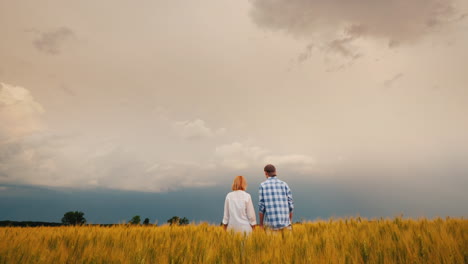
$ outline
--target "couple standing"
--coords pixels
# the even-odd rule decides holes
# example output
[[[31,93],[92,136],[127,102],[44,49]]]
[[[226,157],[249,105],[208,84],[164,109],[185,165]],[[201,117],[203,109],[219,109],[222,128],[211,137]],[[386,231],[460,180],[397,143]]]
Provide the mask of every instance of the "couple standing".
[[[273,230],[291,229],[294,204],[290,188],[285,182],[278,179],[276,174],[276,170],[273,165],[269,164],[264,167],[266,180],[259,185],[259,217],[260,221],[259,225],[262,229],[264,225]],[[225,201],[223,223],[225,229],[232,229],[237,231],[250,233],[256,225],[256,216],[250,194],[245,191],[247,187],[247,182],[243,176],[237,176],[234,180],[232,187],[233,191],[227,194]]]

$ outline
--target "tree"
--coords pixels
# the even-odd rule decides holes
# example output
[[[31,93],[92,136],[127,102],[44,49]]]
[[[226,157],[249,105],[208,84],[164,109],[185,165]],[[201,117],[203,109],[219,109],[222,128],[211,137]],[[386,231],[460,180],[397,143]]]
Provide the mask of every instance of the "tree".
[[[178,225],[180,220],[180,218],[178,216],[174,216],[168,220],[167,219],[167,223],[169,223],[171,225]]]
[[[86,223],[86,219],[84,217],[84,213],[80,211],[70,211],[66,213],[65,213],[62,219],[61,220],[63,224],[68,225],[81,225]]]
[[[129,222],[129,224],[138,225],[140,224],[141,220],[140,216],[138,215],[134,216]]]
[[[181,218],[177,216],[173,216],[173,217],[166,221],[171,225],[188,225],[190,220],[185,217]]]
[[[188,219],[185,217],[183,217],[183,218],[179,220],[179,224],[182,225],[188,225],[189,223],[189,219]]]
[[[145,218],[144,222],[142,223],[145,225],[149,225],[149,218]]]

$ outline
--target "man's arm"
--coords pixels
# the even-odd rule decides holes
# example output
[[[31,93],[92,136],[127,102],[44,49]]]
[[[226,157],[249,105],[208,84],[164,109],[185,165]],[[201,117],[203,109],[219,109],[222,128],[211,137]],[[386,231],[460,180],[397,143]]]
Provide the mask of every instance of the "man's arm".
[[[289,216],[291,224],[294,222],[292,220],[293,216],[294,203],[291,191],[288,185],[287,186],[287,194],[289,210]]]
[[[266,208],[265,207],[264,197],[263,190],[262,186],[260,184],[259,191],[259,226],[262,227],[263,227],[264,221],[264,216]]]

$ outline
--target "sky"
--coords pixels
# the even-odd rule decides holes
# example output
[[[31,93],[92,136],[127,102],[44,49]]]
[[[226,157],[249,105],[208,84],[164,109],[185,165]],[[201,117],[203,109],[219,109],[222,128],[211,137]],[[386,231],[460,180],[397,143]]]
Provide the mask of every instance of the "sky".
[[[222,204],[235,175],[244,175],[249,183],[249,191],[256,202],[258,184],[264,180],[263,167],[270,162],[277,167],[279,177],[289,183],[296,201],[298,220],[362,214],[369,217],[394,216],[403,213],[409,216],[468,216],[468,73],[468,2],[461,0],[350,0],[256,0],[244,1],[210,0],[199,2],[172,0],[112,1],[0,0],[0,149],[0,219],[58,221],[66,210],[83,210],[92,222],[118,222],[137,214],[147,215],[160,222],[173,215],[186,215],[195,220],[217,222],[222,216]]]

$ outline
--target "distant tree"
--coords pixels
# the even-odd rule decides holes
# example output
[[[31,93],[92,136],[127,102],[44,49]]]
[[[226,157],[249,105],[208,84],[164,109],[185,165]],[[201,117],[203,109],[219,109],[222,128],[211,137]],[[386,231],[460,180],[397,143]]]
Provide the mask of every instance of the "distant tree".
[[[185,217],[183,217],[183,218],[179,220],[179,224],[182,225],[188,225],[189,223],[189,219],[188,219]]]
[[[149,218],[145,218],[144,222],[142,223],[145,225],[149,225]]]
[[[178,225],[180,220],[180,218],[178,216],[174,216],[168,220],[167,219],[167,223],[169,223],[171,225]]]
[[[129,222],[129,224],[135,225],[139,225],[141,221],[141,219],[139,215],[137,215],[133,217]]]
[[[181,218],[177,216],[173,216],[173,217],[166,221],[171,225],[188,225],[190,220],[185,217]]]
[[[68,225],[81,225],[86,223],[86,219],[84,217],[84,213],[80,211],[70,211],[66,213],[65,213],[62,219],[61,220],[63,224]]]

